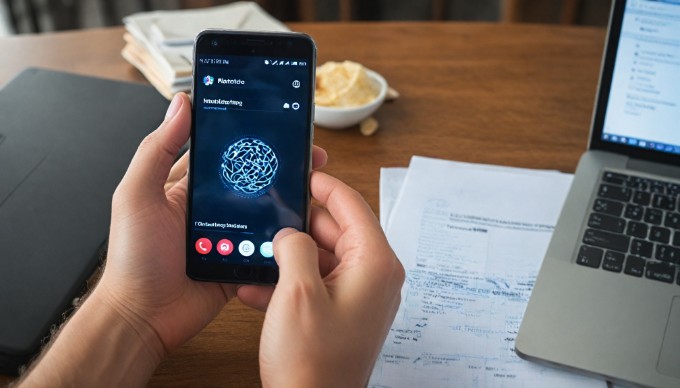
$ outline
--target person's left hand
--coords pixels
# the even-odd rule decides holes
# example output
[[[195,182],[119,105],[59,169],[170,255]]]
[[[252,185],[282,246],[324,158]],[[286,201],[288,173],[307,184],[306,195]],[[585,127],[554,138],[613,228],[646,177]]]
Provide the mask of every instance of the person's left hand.
[[[180,173],[180,167],[174,169],[173,178],[178,180],[164,186],[169,174],[176,154],[188,138],[191,119],[190,101],[186,95],[180,93],[173,100],[167,112],[165,120],[156,131],[147,136],[139,147],[124,177],[113,196],[111,226],[106,266],[102,277],[95,291],[103,294],[113,307],[133,325],[148,325],[158,336],[158,343],[149,344],[161,357],[199,332],[220,310],[236,291],[233,286],[191,281],[185,274],[185,230],[187,177]]]
[[[96,291],[132,325],[142,325],[142,331],[151,329],[156,333],[158,341],[147,344],[162,357],[195,335],[210,322],[236,293],[236,285],[192,281],[185,273],[185,243],[187,188],[187,154],[173,166],[176,154],[189,137],[191,118],[190,100],[183,92],[174,98],[160,127],[142,142],[114,196],[107,263],[101,280]],[[313,167],[325,165],[326,152],[315,146],[313,154]]]

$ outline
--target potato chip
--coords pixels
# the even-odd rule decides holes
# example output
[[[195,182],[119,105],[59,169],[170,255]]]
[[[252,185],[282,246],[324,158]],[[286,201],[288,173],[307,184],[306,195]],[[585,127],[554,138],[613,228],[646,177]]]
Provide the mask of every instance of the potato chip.
[[[316,77],[315,103],[320,106],[341,107],[349,107],[365,105],[376,99],[379,93],[378,87],[371,79],[362,65],[351,61],[345,61],[343,62],[328,62],[317,68]]]
[[[360,132],[365,136],[371,136],[376,133],[379,127],[379,123],[378,122],[375,118],[371,117],[369,117],[361,122],[360,125]]]

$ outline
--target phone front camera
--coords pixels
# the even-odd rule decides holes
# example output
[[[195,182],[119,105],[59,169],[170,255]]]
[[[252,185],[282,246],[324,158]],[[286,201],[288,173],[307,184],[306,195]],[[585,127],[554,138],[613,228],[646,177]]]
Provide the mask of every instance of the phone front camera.
[[[216,40],[212,40],[211,44],[212,44],[213,47],[216,47],[218,45],[218,41]]]

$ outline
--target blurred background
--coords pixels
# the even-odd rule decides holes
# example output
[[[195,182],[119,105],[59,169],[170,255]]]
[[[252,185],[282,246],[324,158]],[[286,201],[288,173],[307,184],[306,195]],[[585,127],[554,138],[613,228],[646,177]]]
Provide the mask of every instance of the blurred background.
[[[611,0],[406,0],[375,0],[371,1],[349,0],[257,0],[258,4],[276,18],[285,22],[303,21],[422,20],[446,20],[548,23],[606,26]],[[22,34],[120,25],[124,16],[137,12],[147,11],[205,7],[230,3],[232,1],[208,0],[0,0],[0,35]]]

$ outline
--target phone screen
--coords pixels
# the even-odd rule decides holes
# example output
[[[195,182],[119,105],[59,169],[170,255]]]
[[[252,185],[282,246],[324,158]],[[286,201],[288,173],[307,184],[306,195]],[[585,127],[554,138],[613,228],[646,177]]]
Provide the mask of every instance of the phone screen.
[[[210,32],[199,35],[196,42],[193,97],[193,115],[187,230],[187,274],[197,280],[251,283],[276,283],[279,272],[273,256],[272,240],[275,234],[284,227],[307,230],[309,195],[308,187],[310,164],[315,59],[314,44],[308,36],[299,34],[253,34]]]

